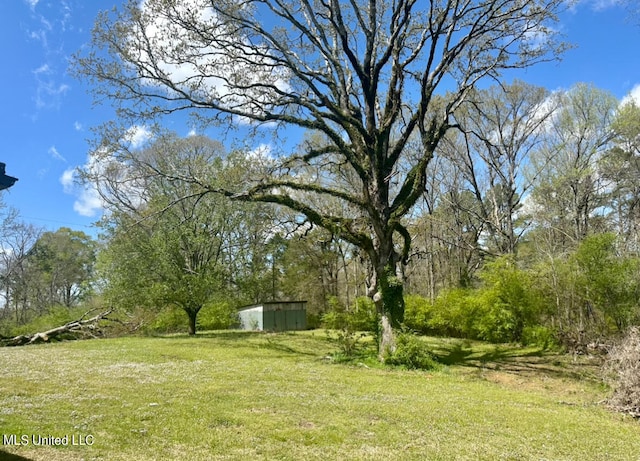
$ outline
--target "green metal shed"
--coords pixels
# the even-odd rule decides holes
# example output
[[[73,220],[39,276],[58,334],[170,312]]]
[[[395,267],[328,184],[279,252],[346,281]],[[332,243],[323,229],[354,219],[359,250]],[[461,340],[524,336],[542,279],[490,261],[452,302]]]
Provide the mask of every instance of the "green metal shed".
[[[264,331],[278,331],[305,330],[307,325],[306,320],[306,301],[273,301],[242,307],[238,312],[241,329],[245,330]]]

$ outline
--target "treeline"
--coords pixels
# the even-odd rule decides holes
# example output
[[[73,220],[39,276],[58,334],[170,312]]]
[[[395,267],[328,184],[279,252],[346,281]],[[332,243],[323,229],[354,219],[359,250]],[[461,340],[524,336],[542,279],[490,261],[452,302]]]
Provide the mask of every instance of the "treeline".
[[[584,83],[556,93],[518,81],[474,92],[456,114],[453,125],[428,167],[429,181],[421,201],[406,223],[413,241],[405,278],[405,327],[419,332],[501,342],[512,341],[581,349],[619,333],[640,321],[640,108],[632,102],[621,103],[609,93]],[[108,152],[83,173],[84,182],[98,188],[107,210],[100,224],[99,242],[67,229],[42,234],[25,225],[20,233],[3,233],[2,289],[4,298],[2,318],[20,325],[46,313],[52,305],[73,306],[92,300],[120,309],[152,331],[232,327],[236,306],[274,299],[307,299],[310,326],[354,324],[360,328],[370,323],[372,304],[361,300],[369,291],[371,266],[356,248],[323,229],[312,226],[299,215],[274,206],[217,193],[235,189],[284,165],[263,153],[227,152],[222,144],[201,136],[182,138],[166,132],[143,148],[131,148],[128,164],[110,162]],[[337,161],[295,172],[310,185],[327,181],[328,170],[337,190],[357,188],[359,183]],[[315,194],[313,207],[327,210],[344,205],[330,197]],[[321,150],[324,140],[311,132],[303,141]],[[412,152],[407,152],[401,168],[411,169]],[[410,145],[419,156],[420,144]]]
[[[424,333],[481,339],[495,342],[515,341],[545,345],[555,343],[575,350],[597,345],[640,321],[640,108],[632,101],[619,103],[613,95],[587,84],[578,84],[567,91],[555,93],[517,81],[512,84],[492,87],[475,93],[470,103],[455,115],[460,128],[451,130],[430,166],[427,190],[409,225],[413,240],[412,255],[406,272],[406,327]],[[353,299],[365,291],[358,289],[358,274],[367,274],[354,253],[336,243],[332,259],[325,256],[324,278],[334,281],[323,290],[339,297],[344,306],[354,306]],[[354,256],[346,262],[344,253]]]
[[[96,258],[97,244],[87,234],[67,228],[61,228],[55,232],[46,232],[21,220],[17,211],[1,204],[0,209],[0,312],[0,336],[28,333],[28,324],[47,326],[64,323],[70,319],[84,303],[91,303],[91,298],[95,293],[94,267]]]

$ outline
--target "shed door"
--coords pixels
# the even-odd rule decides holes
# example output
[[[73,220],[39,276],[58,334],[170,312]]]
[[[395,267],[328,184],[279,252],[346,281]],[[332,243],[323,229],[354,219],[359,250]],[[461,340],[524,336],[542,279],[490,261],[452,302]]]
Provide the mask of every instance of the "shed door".
[[[273,331],[285,331],[287,328],[286,315],[286,311],[282,310],[275,310],[274,312],[273,310],[274,318]]]

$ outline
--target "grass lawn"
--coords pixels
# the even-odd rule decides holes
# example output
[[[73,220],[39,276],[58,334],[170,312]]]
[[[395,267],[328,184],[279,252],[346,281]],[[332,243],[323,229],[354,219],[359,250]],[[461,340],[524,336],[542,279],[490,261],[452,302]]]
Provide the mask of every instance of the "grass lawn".
[[[541,354],[537,350],[427,338],[445,366],[434,373],[382,368],[371,363],[346,365],[333,363],[327,358],[337,347],[322,331],[289,334],[217,332],[192,337],[128,338],[70,342],[0,350],[0,459],[12,459],[8,452],[32,460],[308,460],[312,459],[359,460],[640,460],[640,422],[609,411],[600,403],[607,395],[597,376],[597,367],[586,361],[575,362],[569,357]],[[65,446],[34,446],[32,437],[69,437]],[[28,444],[8,445],[11,435],[28,438]]]

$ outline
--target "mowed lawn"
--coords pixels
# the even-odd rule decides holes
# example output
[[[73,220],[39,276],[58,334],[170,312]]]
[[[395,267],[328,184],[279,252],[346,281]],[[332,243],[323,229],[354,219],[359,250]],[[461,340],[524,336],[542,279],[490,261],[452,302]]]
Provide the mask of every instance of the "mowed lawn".
[[[288,334],[213,332],[196,337],[128,338],[83,341],[0,349],[0,430],[4,446],[0,446],[0,460],[12,453],[31,460],[328,460],[640,460],[640,422],[607,410],[602,402],[608,394],[597,375],[597,367],[584,359],[542,354],[533,349],[428,339],[446,365],[441,370],[430,372],[380,368],[371,363],[335,364],[327,357],[338,349],[323,331]],[[34,437],[68,437],[66,446],[33,446]],[[17,442],[28,439],[29,444],[7,445],[13,434]]]

